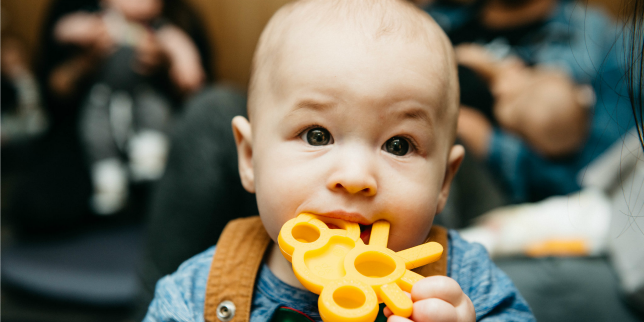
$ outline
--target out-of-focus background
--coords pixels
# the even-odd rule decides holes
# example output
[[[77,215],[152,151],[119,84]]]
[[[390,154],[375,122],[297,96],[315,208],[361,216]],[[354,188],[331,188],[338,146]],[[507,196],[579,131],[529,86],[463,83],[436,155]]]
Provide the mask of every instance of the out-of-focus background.
[[[289,1],[283,0],[260,1],[256,0],[228,1],[188,0],[184,1],[193,8],[207,34],[207,39],[212,48],[217,48],[211,53],[218,76],[243,88],[247,86],[249,74],[249,69],[255,45],[264,26],[276,10]],[[51,0],[10,1],[3,2],[3,32],[7,32],[19,37],[24,41],[26,49],[26,55],[32,63],[39,45],[43,25]],[[603,1],[609,6],[618,8],[612,1]]]
[[[257,213],[254,197],[244,191],[239,182],[230,119],[244,112],[252,55],[264,25],[285,0],[6,0],[1,2],[2,57],[2,269],[1,318],[5,321],[134,321],[142,319],[159,278],[174,271],[181,262],[214,244],[228,220]],[[639,321],[644,317],[644,236],[641,212],[642,157],[626,89],[630,7],[628,0],[420,0],[414,2],[434,18],[454,43],[459,64],[462,109],[459,117],[458,142],[466,147],[467,157],[453,185],[446,210],[436,218],[437,223],[460,231],[467,240],[483,243],[499,266],[512,278],[541,321]]]
[[[258,38],[264,26],[276,10],[289,1],[271,0],[267,1],[251,0],[234,1],[230,0],[186,0],[185,2],[191,5],[197,13],[207,31],[209,43],[217,50],[212,52],[212,58],[215,63],[217,74],[223,79],[234,83],[242,88],[247,86],[252,55]],[[4,14],[3,19],[3,32],[14,34],[24,40],[27,56],[30,62],[34,59],[34,55],[39,46],[42,24],[51,0],[31,0],[27,1],[7,0],[2,5]],[[591,0],[579,2],[582,5],[588,5],[602,8],[613,17],[617,17],[623,14],[623,0],[616,1],[606,0]]]

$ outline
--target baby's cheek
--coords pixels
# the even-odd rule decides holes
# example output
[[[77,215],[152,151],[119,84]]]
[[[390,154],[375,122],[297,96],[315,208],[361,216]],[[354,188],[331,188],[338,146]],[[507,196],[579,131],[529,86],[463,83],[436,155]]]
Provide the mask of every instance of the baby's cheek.
[[[270,236],[275,240],[283,224],[290,219],[297,210],[297,206],[301,203],[302,195],[305,194],[304,188],[297,184],[302,181],[291,175],[289,171],[274,170],[262,176],[258,182],[256,194],[258,204],[258,208],[264,224]]]
[[[423,243],[429,232],[435,214],[436,200],[418,192],[409,192],[396,198],[401,202],[396,202],[392,208],[394,211],[391,222],[392,224],[388,248],[398,251],[418,245]]]
[[[284,192],[278,187],[272,186],[274,187],[263,187],[257,190],[257,199],[259,212],[265,227],[272,238],[275,240],[282,225],[290,218],[286,218],[286,215],[289,214],[287,203],[282,201],[284,196],[288,196],[288,194]]]

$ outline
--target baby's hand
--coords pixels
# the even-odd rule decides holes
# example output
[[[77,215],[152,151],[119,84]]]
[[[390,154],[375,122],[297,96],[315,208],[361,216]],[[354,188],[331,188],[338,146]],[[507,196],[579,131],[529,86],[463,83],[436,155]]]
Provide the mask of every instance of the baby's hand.
[[[475,321],[476,317],[474,307],[469,297],[465,295],[456,281],[448,277],[442,276],[431,276],[423,279],[415,284],[412,289],[411,298],[413,302],[413,310],[412,315],[409,319],[393,315],[389,309],[385,308],[384,313],[388,318],[388,322],[404,322],[412,320],[418,322],[466,322]]]

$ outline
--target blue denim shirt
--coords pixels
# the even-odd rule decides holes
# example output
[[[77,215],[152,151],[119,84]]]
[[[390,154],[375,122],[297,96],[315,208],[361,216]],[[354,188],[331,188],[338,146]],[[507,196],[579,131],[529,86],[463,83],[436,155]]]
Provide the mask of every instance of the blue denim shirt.
[[[465,241],[454,231],[449,231],[448,268],[447,275],[457,281],[466,295],[472,300],[476,311],[477,321],[536,321],[527,304],[506,274],[496,267],[489,257],[485,249],[479,244],[472,244]],[[208,275],[215,250],[214,246],[183,263],[176,272],[161,279],[156,285],[155,296],[149,307],[144,322],[163,321],[171,322],[203,321],[205,293]],[[251,322],[269,322],[276,310],[282,306],[291,307],[308,315],[317,321],[321,321],[317,306],[318,295],[286,284],[273,275],[264,263],[260,270],[255,288],[251,311]]]
[[[610,19],[600,11],[577,1],[561,0],[553,12],[540,27],[525,35],[511,47],[505,39],[498,38],[486,43],[480,43],[498,57],[514,55],[531,64],[554,67],[567,73],[580,84],[588,84],[595,90],[596,104],[592,107],[588,138],[581,151],[563,159],[554,160],[543,157],[530,148],[522,139],[497,127],[492,135],[486,160],[491,169],[506,185],[514,202],[523,202],[537,200],[553,195],[564,195],[579,190],[583,175],[580,171],[634,126],[634,122],[625,79],[624,47],[621,24]],[[435,4],[425,9],[448,34],[476,18],[476,7],[447,5]]]

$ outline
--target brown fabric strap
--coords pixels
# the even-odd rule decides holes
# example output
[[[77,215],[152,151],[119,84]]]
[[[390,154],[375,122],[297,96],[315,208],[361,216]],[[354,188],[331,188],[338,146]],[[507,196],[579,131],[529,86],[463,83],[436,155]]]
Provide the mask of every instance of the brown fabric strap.
[[[234,316],[229,322],[244,322],[249,321],[255,281],[260,266],[267,248],[271,241],[263,226],[259,216],[232,220],[225,228],[218,242],[216,250],[211,266],[205,294],[204,316],[205,322],[219,322],[216,312],[218,305],[222,302],[227,300],[233,302],[236,307],[236,312]],[[425,242],[433,241],[441,244],[444,249],[443,254],[438,261],[418,268],[414,271],[424,276],[445,275],[447,271],[448,237],[447,230],[442,227],[433,225]]]
[[[414,269],[415,272],[426,277],[431,276],[440,275],[444,276],[447,274],[448,244],[448,230],[441,226],[433,225],[425,242],[433,241],[438,243],[443,246],[443,253],[440,259],[437,261],[418,268]]]
[[[219,321],[216,310],[220,303],[227,300],[233,302],[236,308],[235,316],[228,322],[236,322],[249,321],[255,280],[265,252],[271,240],[264,228],[259,216],[234,220],[228,223],[219,239],[211,266],[206,289],[204,308],[204,319],[208,322],[214,322]]]

